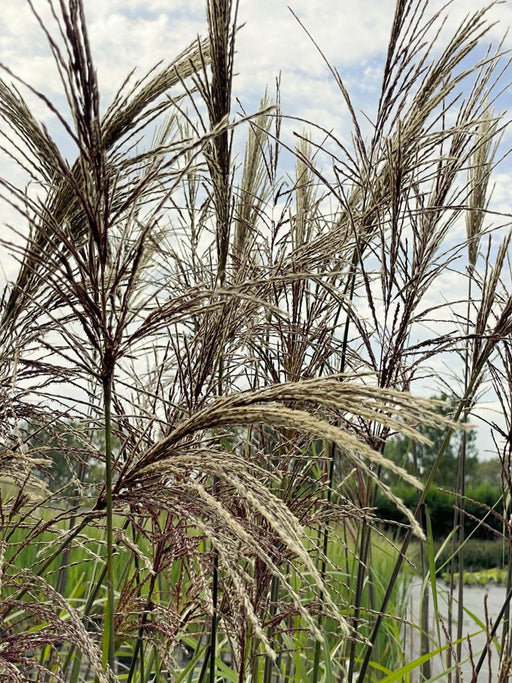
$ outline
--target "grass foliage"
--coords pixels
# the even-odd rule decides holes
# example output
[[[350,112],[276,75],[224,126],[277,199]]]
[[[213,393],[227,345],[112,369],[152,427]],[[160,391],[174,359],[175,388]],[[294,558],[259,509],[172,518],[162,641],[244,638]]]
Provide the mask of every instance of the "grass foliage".
[[[6,286],[0,308],[1,444],[0,678],[11,681],[110,681],[256,682],[426,680],[432,657],[457,672],[462,619],[444,622],[435,647],[410,659],[404,637],[405,588],[413,571],[435,576],[436,550],[422,509],[453,430],[469,420],[481,390],[491,385],[504,411],[495,431],[507,512],[510,498],[510,439],[502,449],[499,438],[510,433],[512,298],[506,289],[509,247],[508,219],[488,214],[489,189],[504,123],[494,108],[507,64],[499,46],[486,48],[490,7],[470,15],[450,37],[439,31],[443,15],[430,16],[426,0],[397,0],[379,98],[370,123],[359,114],[337,70],[325,61],[352,122],[351,138],[308,124],[292,148],[281,128],[289,123],[279,108],[279,92],[263,97],[259,112],[237,114],[232,102],[238,6],[230,0],[207,0],[205,37],[140,79],[129,75],[109,104],[101,99],[81,0],[50,1],[53,12],[47,21],[30,2],[55,61],[63,90],[60,105],[3,66],[0,87],[1,146],[26,176],[26,184],[0,179],[2,197],[16,213],[16,221],[2,231],[1,248],[19,261],[17,277]],[[425,483],[383,455],[387,437],[396,433],[421,444],[423,427],[445,427],[446,437]],[[452,616],[463,595],[465,489],[465,452],[462,438],[450,561]],[[507,680],[512,647],[508,637],[507,602],[482,655],[492,648],[496,680]],[[457,398],[452,416],[441,416],[439,406],[410,392],[435,375]],[[396,541],[380,533],[373,508],[383,496],[398,514]],[[414,505],[407,507],[386,483],[385,470],[417,492]],[[28,105],[46,106],[61,132],[54,138]],[[405,555],[413,537],[421,542],[421,558],[410,568]],[[509,512],[501,518],[502,547],[508,557]],[[449,284],[456,275],[467,295],[462,303]],[[437,372],[443,361],[455,371],[451,378]],[[482,665],[473,651],[475,676]]]

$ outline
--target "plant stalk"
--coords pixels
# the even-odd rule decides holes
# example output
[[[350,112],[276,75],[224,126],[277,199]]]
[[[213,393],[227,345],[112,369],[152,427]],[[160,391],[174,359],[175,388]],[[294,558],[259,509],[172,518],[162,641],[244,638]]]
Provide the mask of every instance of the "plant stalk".
[[[105,610],[105,616],[103,646],[103,665],[106,670],[109,666],[114,672],[115,668],[115,610],[114,587],[113,544],[113,511],[112,488],[113,474],[111,409],[112,403],[112,376],[108,372],[103,381],[104,418],[105,434],[105,490],[106,512],[106,540],[107,548],[106,555],[107,599]]]

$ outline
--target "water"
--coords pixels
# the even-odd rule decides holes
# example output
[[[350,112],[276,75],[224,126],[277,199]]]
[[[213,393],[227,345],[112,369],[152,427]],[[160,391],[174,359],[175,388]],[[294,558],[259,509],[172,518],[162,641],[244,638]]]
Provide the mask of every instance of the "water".
[[[481,624],[494,624],[505,600],[506,591],[504,586],[492,584],[485,586],[464,586],[464,600],[463,635],[464,639],[461,669],[461,675],[458,679],[456,672],[452,676],[452,681],[462,681],[471,682],[473,669],[471,660],[476,664],[485,646],[487,636]],[[435,620],[432,599],[430,600],[429,631],[431,638],[431,652],[438,648],[438,632],[440,632],[442,646],[447,644],[446,632],[448,628],[448,592],[446,583],[439,581],[437,587],[440,617],[439,624]],[[501,643],[502,626],[497,630],[498,642],[490,645],[490,662],[487,658],[478,676],[478,682],[498,681],[498,667],[499,657],[497,648]],[[418,624],[421,599],[421,582],[416,582],[411,585],[409,600],[408,617],[412,624]],[[410,662],[420,655],[420,635],[417,629],[407,628],[407,661]],[[431,661],[431,676],[440,675],[439,681],[448,681],[448,675],[441,675],[446,668],[446,650],[440,655],[436,655]],[[454,620],[453,634],[457,632],[456,620],[457,604],[454,600],[453,608]],[[411,683],[416,683],[420,680],[419,671],[411,675]]]

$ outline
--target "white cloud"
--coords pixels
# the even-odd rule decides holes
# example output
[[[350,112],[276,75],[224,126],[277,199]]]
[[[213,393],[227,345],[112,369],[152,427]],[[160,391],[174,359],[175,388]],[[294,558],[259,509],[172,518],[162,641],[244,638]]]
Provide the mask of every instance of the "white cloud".
[[[277,74],[282,73],[282,92],[284,113],[297,115],[308,108],[317,122],[328,127],[344,124],[344,105],[322,58],[288,8],[289,4],[319,45],[332,65],[338,69],[354,94],[358,108],[362,106],[371,117],[380,81],[381,70],[395,7],[394,0],[296,0],[240,0],[239,23],[245,25],[238,35],[235,93],[245,104],[256,104],[267,86],[272,89]],[[108,0],[84,0],[91,41],[105,102],[117,89],[128,72],[136,67],[140,76],[159,61],[169,61],[200,34],[206,33],[205,2],[184,0]],[[37,86],[53,93],[61,90],[40,30],[27,5],[16,0],[2,0],[2,24],[0,28],[0,60]],[[466,14],[481,8],[480,0],[454,0],[447,13],[447,31],[453,31]],[[503,22],[491,31],[497,37],[512,21],[510,2],[493,9],[492,15]],[[444,6],[444,0],[435,0],[428,5],[432,12]],[[47,4],[40,2],[35,4],[47,19]]]
[[[363,109],[371,116],[375,108],[386,49],[396,0],[240,0],[239,23],[245,25],[238,35],[235,92],[248,111],[255,110],[267,85],[271,93],[277,74],[282,74],[282,101],[284,113],[304,117],[336,133],[344,142],[350,138],[351,127],[346,106],[324,60],[288,8],[289,3],[323,51],[327,60],[338,70],[355,98],[356,110]],[[169,62],[199,35],[206,34],[205,0],[97,0],[84,0],[90,38],[105,105],[129,72],[136,67],[139,77],[160,61]],[[46,41],[27,4],[18,0],[1,0],[2,20],[0,27],[0,62],[55,99],[61,88]],[[433,305],[439,298],[439,293],[448,292],[450,299],[465,298],[465,277],[447,272],[436,286],[436,292],[429,292],[424,303]],[[482,0],[454,0],[449,7],[443,36],[453,32],[468,13],[482,9]],[[512,174],[505,168],[495,178],[494,206],[504,212],[510,210],[510,190]],[[491,16],[499,22],[490,31],[489,38],[499,40],[507,27],[512,25],[512,1],[493,7]],[[23,182],[21,175],[6,159],[0,157],[0,169],[9,179]],[[5,202],[0,207],[0,224],[20,221],[13,211]],[[37,116],[51,125],[51,116],[42,103],[29,96]],[[435,320],[435,334],[453,329],[452,315],[446,311],[445,320]],[[2,254],[2,265],[10,278],[16,269],[15,262]],[[435,12],[446,4],[446,0],[430,0],[428,11]],[[291,142],[290,129],[303,130],[300,121],[286,124],[287,140]],[[48,3],[34,0],[45,19],[49,18]],[[507,37],[504,47],[512,47],[512,35]],[[455,228],[459,233],[465,229],[460,222]],[[5,239],[8,234],[5,228],[0,228]],[[437,358],[439,367],[444,361]]]

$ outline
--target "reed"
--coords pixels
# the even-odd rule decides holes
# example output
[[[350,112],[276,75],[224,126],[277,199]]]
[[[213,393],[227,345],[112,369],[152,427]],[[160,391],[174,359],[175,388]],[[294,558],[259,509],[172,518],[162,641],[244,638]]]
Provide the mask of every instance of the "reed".
[[[16,210],[19,223],[2,233],[1,248],[19,260],[18,276],[6,286],[0,306],[0,367],[2,406],[0,453],[0,612],[4,644],[0,651],[0,675],[14,681],[253,681],[258,682],[423,680],[439,659],[447,676],[462,667],[464,576],[465,452],[461,448],[452,551],[452,602],[458,601],[458,627],[422,634],[431,651],[409,656],[405,589],[418,568],[408,546],[415,536],[424,545],[422,568],[432,596],[431,610],[441,618],[436,577],[441,570],[424,504],[452,432],[474,417],[480,393],[491,382],[506,421],[510,419],[512,301],[506,287],[510,240],[508,216],[494,226],[489,199],[505,121],[495,108],[508,64],[500,46],[481,52],[491,26],[492,5],[469,16],[446,40],[439,36],[444,12],[431,16],[427,0],[397,0],[376,111],[370,133],[336,68],[323,56],[353,123],[351,146],[312,122],[302,122],[294,150],[281,137],[280,93],[263,95],[259,111],[238,116],[231,110],[239,6],[232,0],[207,0],[205,37],[138,81],[131,73],[108,106],[102,107],[82,1],[50,1],[52,16],[44,21],[35,3],[29,2],[53,55],[68,110],[64,111],[4,66],[0,89],[1,144],[38,188],[37,194],[1,178],[2,197]],[[385,441],[396,432],[419,444],[422,426],[441,426],[447,434],[434,465],[423,481],[385,456]],[[510,571],[507,599],[494,626],[483,652],[472,652],[475,673],[491,648],[497,657],[496,680],[507,680],[510,662]],[[442,417],[435,402],[420,397],[427,376],[449,384],[457,398],[452,416]],[[384,536],[374,512],[377,494],[387,496],[408,522]],[[508,425],[497,420],[493,428],[503,467],[503,496],[509,506],[510,482]],[[30,110],[25,93],[37,98],[60,123],[67,140],[56,140]],[[417,508],[411,513],[386,482],[386,472],[418,489]],[[66,462],[66,482],[54,487],[51,474],[57,462]],[[446,278],[455,272],[465,295],[445,290]],[[454,366],[457,380],[437,371],[443,361]],[[509,519],[503,519],[503,544],[509,554]]]

